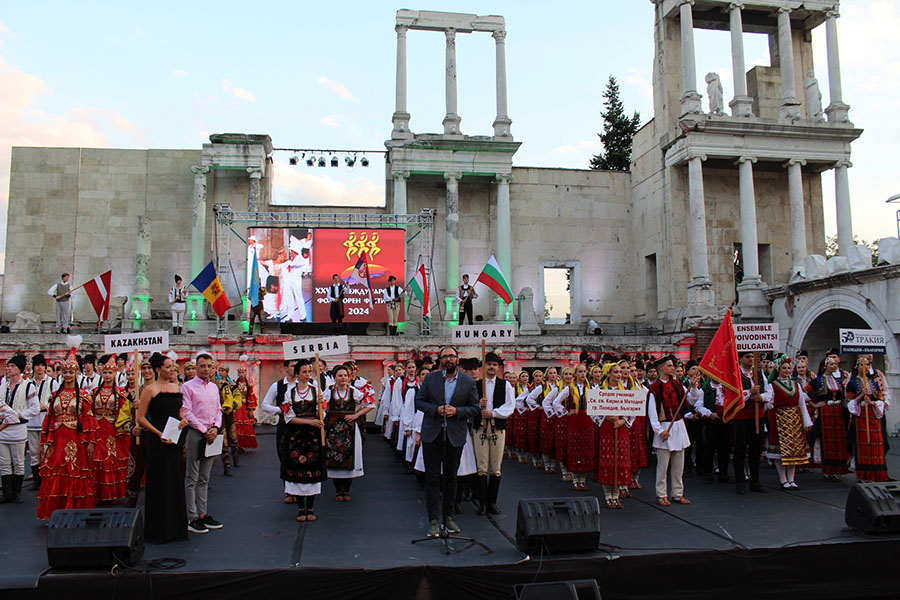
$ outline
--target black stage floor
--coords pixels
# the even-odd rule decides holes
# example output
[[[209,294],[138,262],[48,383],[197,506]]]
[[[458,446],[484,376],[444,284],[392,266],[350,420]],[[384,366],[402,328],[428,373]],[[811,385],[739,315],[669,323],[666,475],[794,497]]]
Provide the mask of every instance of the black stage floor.
[[[663,508],[654,503],[653,468],[643,470],[641,488],[622,510],[602,510],[602,549],[594,553],[548,557],[526,556],[515,548],[516,509],[519,498],[572,496],[568,483],[507,459],[500,494],[501,516],[478,517],[469,503],[457,519],[463,533],[492,548],[490,555],[477,546],[446,556],[440,542],[412,545],[409,540],[422,536],[426,527],[424,492],[416,490],[415,477],[405,474],[378,433],[370,433],[365,446],[365,476],[352,484],[352,503],[336,503],[330,481],[316,503],[317,522],[297,524],[294,505],[283,505],[272,428],[260,428],[260,448],[244,455],[234,477],[225,479],[217,463],[210,485],[210,513],[225,524],[224,529],[190,537],[190,541],[146,548],[145,563],[160,558],[183,558],[187,566],[174,570],[119,574],[50,572],[46,559],[46,527],[35,519],[35,493],[27,493],[25,505],[0,505],[0,598],[41,598],[82,592],[96,597],[163,598],[194,597],[204,590],[217,600],[296,591],[306,598],[510,598],[513,583],[583,578],[597,578],[604,598],[785,598],[900,598],[900,580],[895,565],[900,535],[866,537],[844,529],[844,506],[853,476],[840,483],[824,482],[818,472],[798,475],[799,491],[780,490],[774,468],[764,468],[762,477],[769,494],[736,495],[731,484],[704,485],[700,478],[686,478],[686,494],[694,503]],[[888,456],[892,474],[900,472],[900,449]],[[591,493],[603,497],[599,486],[590,482]]]

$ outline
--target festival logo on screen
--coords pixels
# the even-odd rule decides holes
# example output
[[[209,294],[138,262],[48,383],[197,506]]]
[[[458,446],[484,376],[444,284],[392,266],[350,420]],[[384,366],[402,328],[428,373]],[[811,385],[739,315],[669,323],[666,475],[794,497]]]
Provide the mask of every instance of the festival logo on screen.
[[[329,322],[329,303],[327,299],[328,288],[332,282],[332,275],[336,273],[348,288],[344,303],[344,322],[387,322],[387,313],[383,291],[388,285],[388,276],[395,275],[399,286],[404,287],[404,267],[405,234],[403,230],[387,229],[380,230],[366,229],[316,229],[313,250],[313,320],[317,322]],[[368,293],[364,284],[350,277],[358,261],[364,254],[368,263],[368,278],[371,283],[374,307],[368,305]],[[359,274],[365,279],[365,266]]]

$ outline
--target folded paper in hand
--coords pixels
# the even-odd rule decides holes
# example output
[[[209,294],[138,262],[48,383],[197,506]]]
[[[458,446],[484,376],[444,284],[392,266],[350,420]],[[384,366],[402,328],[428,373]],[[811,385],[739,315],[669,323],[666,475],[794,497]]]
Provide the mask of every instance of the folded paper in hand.
[[[162,439],[173,443],[177,443],[179,439],[181,431],[179,427],[180,423],[180,420],[173,417],[169,417],[162,433]]]
[[[218,435],[214,441],[206,445],[205,454],[206,457],[212,457],[221,455],[222,453],[224,439],[224,435]]]

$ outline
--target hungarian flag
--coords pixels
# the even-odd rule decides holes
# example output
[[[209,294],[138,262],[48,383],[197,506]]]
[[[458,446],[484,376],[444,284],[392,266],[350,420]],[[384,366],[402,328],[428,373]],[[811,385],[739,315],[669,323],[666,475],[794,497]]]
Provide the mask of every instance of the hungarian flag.
[[[424,264],[420,266],[410,284],[413,293],[420,302],[422,306],[423,316],[427,317],[429,312],[429,298],[428,289]]]
[[[108,271],[86,283],[83,286],[98,317],[98,320],[102,322],[109,318],[109,308],[111,284],[111,270]]]
[[[354,280],[367,289],[367,295],[366,299],[370,308],[374,308],[374,304],[372,294],[372,290],[370,281],[368,261],[366,253],[361,253],[355,266],[350,275],[350,279]]]
[[[499,266],[494,255],[492,255],[482,271],[477,278],[476,283],[480,282],[484,284],[497,294],[508,304],[513,303],[513,293]]]
[[[723,386],[724,395],[723,420],[728,423],[744,406],[741,377],[736,348],[736,343],[731,313],[729,309],[703,357],[698,365],[702,372]]]
[[[222,318],[230,307],[230,303],[218,278],[213,262],[211,260],[206,267],[195,277],[191,283],[206,299],[212,306],[218,317]]]

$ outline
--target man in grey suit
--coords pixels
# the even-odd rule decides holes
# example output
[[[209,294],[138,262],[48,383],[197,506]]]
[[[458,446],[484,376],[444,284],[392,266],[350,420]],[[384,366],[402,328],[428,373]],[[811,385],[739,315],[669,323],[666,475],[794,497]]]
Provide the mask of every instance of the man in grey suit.
[[[441,370],[427,375],[415,398],[416,409],[424,413],[421,431],[421,436],[425,475],[426,500],[429,522],[427,537],[436,537],[440,535],[438,513],[441,481],[443,481],[443,499],[441,509],[445,529],[451,534],[459,532],[459,528],[451,517],[452,507],[456,492],[456,477],[461,455],[468,434],[468,421],[481,413],[475,380],[458,370],[458,352],[452,347],[445,347],[441,352],[439,358]]]

